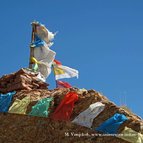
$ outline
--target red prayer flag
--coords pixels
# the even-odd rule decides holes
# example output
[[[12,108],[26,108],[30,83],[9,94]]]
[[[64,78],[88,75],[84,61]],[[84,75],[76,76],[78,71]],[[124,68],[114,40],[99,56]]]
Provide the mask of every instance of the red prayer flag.
[[[65,88],[71,88],[72,87],[68,82],[60,81],[58,79],[57,84],[57,85],[60,89],[60,87]]]
[[[54,59],[54,61],[57,65],[61,65],[63,64],[59,61]]]
[[[60,120],[69,121],[74,107],[74,103],[78,100],[78,94],[75,92],[70,92],[66,94],[64,98],[56,109],[52,116],[52,119],[55,120]]]

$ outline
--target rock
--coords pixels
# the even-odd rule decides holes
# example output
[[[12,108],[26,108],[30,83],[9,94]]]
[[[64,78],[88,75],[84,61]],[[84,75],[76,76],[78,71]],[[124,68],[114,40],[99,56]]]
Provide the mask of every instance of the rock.
[[[37,77],[37,73],[32,72],[28,71],[25,69],[21,69],[17,72],[13,73],[9,75],[4,75],[4,76],[0,78],[0,91],[1,93],[5,93],[13,91],[27,90],[38,89],[47,89],[48,84],[44,82],[39,80]]]

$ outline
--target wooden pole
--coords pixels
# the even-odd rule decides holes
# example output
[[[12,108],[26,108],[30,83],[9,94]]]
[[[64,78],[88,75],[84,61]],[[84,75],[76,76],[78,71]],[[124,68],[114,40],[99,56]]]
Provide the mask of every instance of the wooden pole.
[[[35,36],[36,27],[36,23],[34,22],[32,22],[32,32],[31,39],[31,43],[34,42]],[[29,68],[32,69],[31,57],[34,57],[34,48],[33,46],[32,48],[30,44],[30,51],[29,64]]]
[[[56,74],[55,73],[53,63],[52,65],[52,69],[54,74],[54,78]],[[58,84],[56,78],[55,79],[56,88],[58,88]]]

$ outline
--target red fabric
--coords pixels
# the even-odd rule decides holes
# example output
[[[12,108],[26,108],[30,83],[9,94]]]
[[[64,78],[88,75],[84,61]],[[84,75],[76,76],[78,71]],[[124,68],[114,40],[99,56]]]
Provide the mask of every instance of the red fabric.
[[[55,120],[60,120],[69,121],[74,107],[74,103],[78,100],[78,96],[76,92],[70,92],[66,94],[64,98],[56,109],[52,116],[52,119]]]
[[[63,81],[59,81],[58,79],[57,83],[58,87],[69,88],[73,87],[68,83]]]
[[[58,65],[62,65],[62,63],[60,61],[56,60],[53,61]]]

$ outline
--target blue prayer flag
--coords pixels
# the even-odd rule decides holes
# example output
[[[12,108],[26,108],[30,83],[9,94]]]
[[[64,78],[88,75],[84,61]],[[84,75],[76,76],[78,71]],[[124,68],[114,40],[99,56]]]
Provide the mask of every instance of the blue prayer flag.
[[[0,112],[8,112],[9,107],[12,100],[13,95],[17,92],[14,91],[12,92],[11,92],[5,94],[1,94],[0,92]]]
[[[126,116],[123,114],[115,113],[117,114],[115,114],[110,118],[104,122],[98,127],[95,129],[98,131],[109,134],[116,134],[118,130],[118,129],[123,122],[127,120],[128,120]]]
[[[35,47],[40,47],[45,45],[45,42],[35,34],[35,37],[34,42],[31,43],[31,46],[37,48]]]

